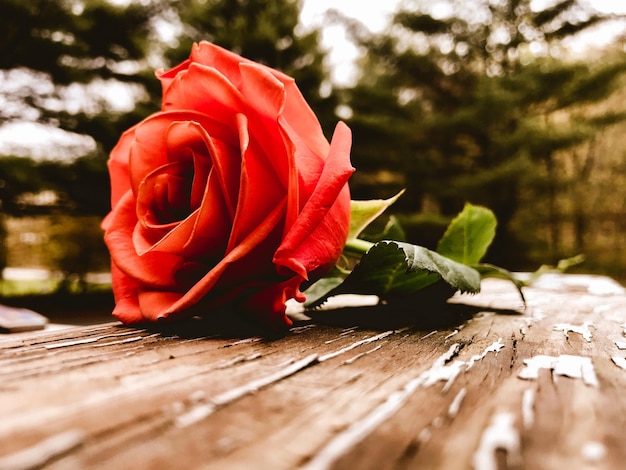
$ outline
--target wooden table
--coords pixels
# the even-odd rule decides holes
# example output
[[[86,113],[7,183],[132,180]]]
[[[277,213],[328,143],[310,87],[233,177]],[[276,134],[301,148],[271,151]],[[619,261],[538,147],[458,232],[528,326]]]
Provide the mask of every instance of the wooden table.
[[[510,283],[487,279],[479,296],[457,295],[446,305],[435,308],[419,304],[399,310],[375,305],[342,308],[338,305],[371,302],[371,298],[343,297],[308,319],[301,318],[286,336],[270,340],[235,326],[196,320],[162,330],[134,329],[114,323],[0,337],[0,469],[50,468],[59,469],[109,468],[334,469],[434,468],[439,469],[617,469],[626,466],[626,294],[621,286],[605,277],[548,275],[526,291],[527,309]]]

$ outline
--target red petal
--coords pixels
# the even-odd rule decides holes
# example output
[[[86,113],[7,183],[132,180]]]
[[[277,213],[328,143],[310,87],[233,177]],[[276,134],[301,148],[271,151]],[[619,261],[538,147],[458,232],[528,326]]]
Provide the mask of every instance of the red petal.
[[[245,102],[241,94],[229,80],[219,71],[213,68],[195,63],[191,63],[188,69],[178,73],[163,96],[163,104],[162,108],[164,111],[181,109],[198,111],[214,119],[219,120],[229,126],[234,126],[236,113],[241,112],[246,109]]]
[[[161,252],[149,252],[141,256],[137,254],[133,241],[133,232],[137,222],[137,218],[135,210],[135,198],[129,191],[119,202],[115,209],[109,215],[108,226],[105,235],[105,241],[110,251],[112,262],[124,273],[134,279],[140,285],[147,285],[162,288],[181,288],[173,276],[181,262],[181,257],[172,254]]]
[[[209,66],[221,71],[235,87],[239,88],[241,81],[239,66],[240,62],[252,62],[247,59],[207,41],[202,41],[198,44],[194,44],[191,51],[190,60],[205,65]]]
[[[228,246],[227,251],[232,250],[257,229],[257,227],[263,220],[285,197],[286,191],[267,162],[267,155],[257,146],[255,141],[251,141],[248,137],[247,121],[244,115],[238,115],[238,126],[241,139],[241,153],[242,157],[241,178],[239,189],[239,198],[231,235]]]
[[[112,280],[115,302],[115,307],[112,314],[125,324],[139,323],[145,320],[139,306],[137,294],[137,284],[112,263],[111,270]]]
[[[341,122],[337,126],[331,144],[329,154],[320,178],[313,193],[291,229],[286,235],[281,245],[275,254],[274,261],[277,266],[287,268],[307,279],[307,273],[320,267],[334,263],[340,254],[348,234],[350,212],[347,182],[354,170],[349,161],[351,141],[350,129]]]
[[[209,272],[180,298],[174,301],[166,308],[159,307],[159,311],[151,311],[145,310],[142,304],[142,312],[144,316],[151,318],[166,318],[172,314],[184,311],[192,307],[205,297],[219,280],[222,275],[229,267],[233,263],[243,258],[268,236],[276,226],[283,218],[286,203],[284,199],[282,202],[277,204],[273,211],[260,223],[256,230],[231,251]],[[176,296],[172,294],[170,299],[174,299]]]

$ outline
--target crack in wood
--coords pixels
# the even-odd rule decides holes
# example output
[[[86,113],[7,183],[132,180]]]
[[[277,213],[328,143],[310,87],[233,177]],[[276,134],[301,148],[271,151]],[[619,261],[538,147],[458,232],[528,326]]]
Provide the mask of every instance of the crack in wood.
[[[509,369],[513,369],[516,363],[518,355],[517,344],[518,344],[518,340],[514,337],[512,339],[512,352],[510,361],[509,365]]]

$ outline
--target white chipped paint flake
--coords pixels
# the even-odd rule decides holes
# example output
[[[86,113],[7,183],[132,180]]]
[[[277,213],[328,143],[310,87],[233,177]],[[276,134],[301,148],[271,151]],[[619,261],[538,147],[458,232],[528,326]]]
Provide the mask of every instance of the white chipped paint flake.
[[[356,355],[350,358],[345,360],[342,364],[347,365],[354,363],[357,360],[367,355],[377,351],[382,348],[382,344],[377,346],[369,350]]]
[[[345,347],[335,351],[334,351],[318,357],[318,362],[323,362],[343,354],[352,350],[362,345],[368,344],[385,338],[391,335],[396,331],[393,330],[389,330],[380,334],[357,341]]]
[[[334,437],[306,464],[300,469],[313,470],[320,470],[332,468],[334,463],[357,445],[367,436],[398,411],[407,401],[415,391],[421,388],[429,387],[440,381],[446,381],[442,391],[446,392],[452,385],[457,376],[466,368],[467,362],[458,360],[450,362],[460,349],[460,345],[456,343],[451,345],[447,351],[436,358],[430,368],[411,380],[401,389],[389,395],[385,401],[361,419],[353,423]],[[496,443],[496,448],[503,448],[515,457],[519,452],[519,438],[511,422],[510,426],[503,426],[502,420],[498,419],[493,432],[497,435],[503,432],[502,440]],[[448,416],[452,418],[456,415],[466,394],[466,390],[462,388],[452,401],[448,409]],[[490,352],[496,353],[504,347],[500,339],[486,348],[483,354]],[[418,437],[421,442],[428,440],[431,435],[431,426],[422,429]],[[439,417],[433,421],[432,426],[436,427],[441,425],[443,418]]]
[[[587,342],[591,342],[592,338],[592,333],[589,327],[593,327],[593,323],[591,321],[587,321],[580,325],[575,325],[563,323],[554,325],[553,329],[556,331],[562,331],[567,338],[569,338],[569,332],[580,334]]]
[[[520,333],[525,336],[528,332],[528,329],[534,324],[546,318],[546,314],[540,308],[536,307],[532,307],[531,312],[531,316],[521,318],[522,323],[520,324],[519,329]]]
[[[561,355],[557,357],[543,355],[539,355],[523,361],[526,366],[519,372],[518,377],[522,379],[538,379],[540,369],[545,369],[552,370],[553,380],[556,380],[557,376],[566,376],[572,378],[581,378],[586,385],[597,387],[599,386],[591,358],[571,355]]]
[[[338,459],[349,451],[400,409],[417,389],[430,386],[440,380],[446,380],[446,387],[450,386],[462,369],[464,362],[456,361],[451,365],[446,365],[459,350],[459,344],[455,343],[444,353],[438,357],[430,368],[408,382],[402,389],[390,394],[385,401],[361,419],[354,422],[343,431],[338,434],[307,463],[300,469],[313,470],[330,469]],[[419,440],[427,440],[430,436],[430,431],[427,427],[420,435]]]
[[[581,455],[584,460],[588,462],[597,462],[601,460],[606,456],[607,450],[605,446],[601,442],[591,441],[584,444],[581,450]]]
[[[422,338],[422,340],[427,338],[437,333],[438,331],[436,330],[434,330],[425,335],[420,338],[421,340]]]
[[[466,395],[467,391],[465,387],[459,391],[450,404],[448,408],[448,417],[452,418],[456,417],[460,409],[462,402]]]
[[[500,338],[495,342],[493,343],[484,350],[480,355],[476,355],[472,356],[466,366],[466,370],[468,370],[473,366],[475,362],[480,361],[490,352],[493,352],[495,356],[500,351],[506,346],[502,342],[502,338]]]
[[[319,357],[315,354],[312,354],[296,362],[294,362],[271,374],[249,382],[241,386],[230,389],[212,398],[207,402],[196,405],[173,420],[178,427],[185,428],[203,420],[212,414],[220,407],[230,404],[243,397],[256,392],[270,385],[278,382],[301,371],[317,362]]]
[[[618,349],[623,350],[625,350],[626,348],[626,342],[620,341],[615,341],[615,345],[616,345]]]
[[[535,389],[526,389],[523,394],[522,399],[522,418],[523,424],[525,429],[529,429],[533,427],[534,421],[534,413],[535,393]]]
[[[613,356],[611,359],[615,365],[621,368],[622,369],[626,370],[626,359],[622,357],[618,356]]]
[[[446,340],[454,336],[460,332],[458,331],[460,330],[456,329],[455,330],[446,336],[445,335],[444,340]]]
[[[484,431],[481,437],[479,445],[473,456],[473,467],[477,470],[498,470],[498,465],[496,454],[496,450],[502,450],[506,452],[507,468],[518,465],[521,460],[521,452],[520,454],[521,442],[519,432],[514,426],[515,418],[512,413],[504,412],[493,416],[489,426]]]
[[[54,435],[29,447],[18,452],[0,457],[0,468],[5,469],[30,469],[47,467],[50,464],[54,465],[55,461],[62,455],[67,454],[83,445],[86,439],[85,433],[80,430],[71,430]]]
[[[417,379],[423,387],[429,387],[440,381],[444,381],[447,383],[444,385],[443,392],[447,391],[464,368],[466,362],[462,361],[455,361],[450,364],[447,364],[458,351],[459,349],[459,344],[455,343],[443,354],[437,358],[429,369],[423,372]]]
[[[450,364],[432,368],[422,374],[423,382],[423,387],[429,387],[440,381],[446,381],[442,391],[448,391],[458,376],[465,368],[465,361],[454,361]]]

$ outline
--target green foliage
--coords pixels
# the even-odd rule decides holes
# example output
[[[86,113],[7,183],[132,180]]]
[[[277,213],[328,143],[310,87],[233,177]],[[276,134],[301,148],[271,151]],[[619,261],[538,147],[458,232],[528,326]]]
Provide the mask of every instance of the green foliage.
[[[496,218],[490,210],[467,203],[464,210],[453,219],[439,243],[439,253],[423,247],[398,241],[384,240],[374,244],[366,243],[359,239],[348,239],[345,251],[352,254],[361,250],[362,256],[351,271],[336,270],[306,290],[308,307],[314,307],[322,304],[327,298],[341,294],[358,294],[375,295],[384,301],[407,304],[427,288],[436,284],[440,287],[430,300],[443,301],[457,291],[471,293],[479,293],[481,277],[503,277],[512,281],[518,289],[523,300],[522,285],[507,270],[491,265],[479,264],[495,236]],[[360,204],[353,204],[353,211],[358,213],[362,211]]]
[[[334,293],[374,294],[385,300],[392,298],[411,296],[442,279],[454,289],[462,292],[477,293],[480,289],[480,274],[470,267],[454,261],[425,248],[405,243],[392,241],[383,241],[374,245],[361,260],[346,280]]]
[[[351,201],[351,209],[350,228],[348,236],[348,241],[358,238],[365,228],[371,224],[376,219],[395,202],[403,194],[401,192],[391,198],[384,200]]]
[[[151,36],[151,10],[134,1],[125,6],[116,6],[105,0],[97,0],[86,2],[73,2],[62,0],[39,0],[28,2],[17,0],[0,0],[0,29],[5,32],[0,37],[0,47],[3,51],[0,61],[0,72],[21,70],[22,87],[13,86],[6,99],[15,104],[0,111],[0,121],[21,120],[27,115],[41,123],[56,126],[68,131],[92,135],[106,153],[111,149],[123,129],[116,122],[138,121],[139,117],[135,110],[123,111],[113,109],[104,97],[89,92],[70,105],[66,104],[69,89],[77,90],[78,85],[89,85],[98,89],[112,83],[134,84],[137,90],[136,99],[150,110],[155,110],[158,104],[148,100],[146,91],[158,92],[158,86],[149,84],[154,80],[145,59],[148,54]],[[102,115],[107,115],[106,121],[98,118]]]
[[[351,183],[353,196],[359,199],[384,198],[397,191],[398,187],[406,187],[406,196],[394,206],[396,211],[408,214],[422,210],[425,201],[430,201],[430,209],[449,217],[461,210],[465,201],[469,200],[494,210],[501,231],[489,256],[500,264],[515,265],[522,262],[523,250],[511,224],[523,207],[522,194],[532,192],[536,201],[555,199],[555,189],[550,187],[560,176],[551,169],[547,181],[538,169],[550,168],[557,154],[589,142],[608,125],[624,120],[624,114],[605,108],[593,113],[587,112],[589,106],[600,102],[615,92],[626,69],[626,54],[622,52],[596,60],[574,61],[568,58],[563,40],[611,18],[589,10],[586,15],[574,14],[587,8],[580,0],[557,1],[538,11],[529,0],[477,1],[471,3],[447,0],[449,16],[434,16],[431,2],[417,2],[417,7],[398,13],[388,33],[374,36],[350,22],[351,31],[368,52],[361,62],[362,75],[355,87],[344,91],[342,95],[354,113],[349,123],[354,133],[353,161],[358,170]],[[395,176],[395,184],[382,184],[388,174]]]
[[[444,235],[440,240],[437,249],[438,253],[460,263],[471,265],[479,263],[486,253],[488,248],[495,237],[497,221],[493,213],[487,208],[466,204],[462,212],[453,219]]]

